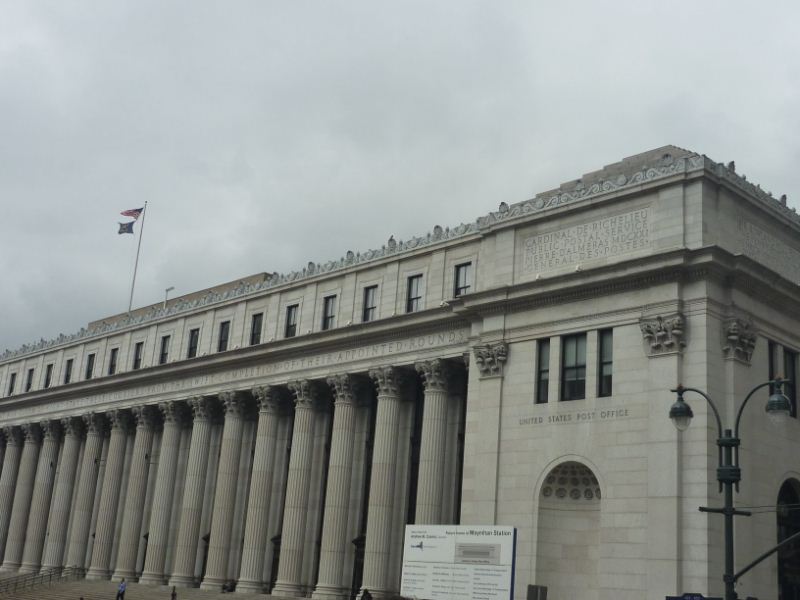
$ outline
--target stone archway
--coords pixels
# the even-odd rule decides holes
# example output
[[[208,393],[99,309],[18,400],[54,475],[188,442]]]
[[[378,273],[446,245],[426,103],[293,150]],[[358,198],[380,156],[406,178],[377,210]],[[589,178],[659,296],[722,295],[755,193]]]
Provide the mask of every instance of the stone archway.
[[[598,599],[598,570],[600,527],[601,490],[596,476],[588,467],[576,462],[564,462],[552,469],[545,479],[540,492],[538,516],[538,529],[536,553],[536,585],[548,587],[547,600],[572,600],[579,598],[586,600]]]
[[[779,491],[777,505],[777,542],[779,543],[800,530],[800,482],[794,479],[789,479],[784,482]],[[778,551],[778,580],[779,600],[800,600],[800,542],[794,542]]]

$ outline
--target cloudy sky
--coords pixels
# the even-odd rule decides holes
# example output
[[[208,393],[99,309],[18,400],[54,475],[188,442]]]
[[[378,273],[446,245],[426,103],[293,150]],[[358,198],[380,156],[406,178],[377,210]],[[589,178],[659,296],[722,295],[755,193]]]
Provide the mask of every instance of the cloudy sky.
[[[707,0],[702,2],[597,1],[415,1],[137,1],[96,2],[0,0],[0,349],[77,330],[92,320],[126,311],[137,238],[117,235],[119,211],[148,204],[134,306],[161,301],[168,285],[179,295],[262,271],[284,272],[384,244],[391,233],[400,239],[476,219],[504,202],[515,203],[623,157],[669,143],[699,151],[718,161],[736,160],[738,171],[800,208],[800,3]]]

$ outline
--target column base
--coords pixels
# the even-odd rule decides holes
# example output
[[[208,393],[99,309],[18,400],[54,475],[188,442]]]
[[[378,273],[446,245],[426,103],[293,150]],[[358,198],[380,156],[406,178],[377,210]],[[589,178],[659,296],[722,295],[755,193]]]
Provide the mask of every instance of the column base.
[[[0,573],[17,573],[20,566],[19,563],[5,563],[0,566]]]
[[[146,585],[157,586],[166,585],[166,577],[162,574],[155,573],[151,573],[143,572],[138,581],[139,584]]]
[[[296,597],[305,597],[303,585],[287,582],[277,581],[270,593],[271,596]]]
[[[116,582],[120,582],[123,577],[129,582],[136,582],[136,575],[134,571],[130,570],[116,570],[111,576],[111,581]]]
[[[108,570],[95,567],[90,567],[86,574],[85,579],[98,581],[99,580],[109,580],[110,576]]]
[[[310,597],[315,600],[342,600],[348,597],[349,595],[348,591],[343,588],[336,586],[322,584],[318,584]]]
[[[255,593],[259,594],[263,593],[264,585],[261,581],[245,580],[240,579],[237,584],[236,588],[236,592],[249,593]]]
[[[168,582],[168,586],[173,586],[181,588],[192,588],[196,587],[194,576],[180,575],[173,575]]]
[[[28,564],[23,563],[20,567],[18,571],[19,574],[32,574],[37,573],[41,570],[40,565]]]
[[[210,576],[206,576],[203,580],[200,585],[200,589],[205,590],[221,592],[222,586],[227,581],[217,577]]]
[[[40,568],[38,572],[41,573],[55,569],[56,569],[59,575],[63,572],[64,568],[63,566],[59,565],[49,565],[43,564]]]

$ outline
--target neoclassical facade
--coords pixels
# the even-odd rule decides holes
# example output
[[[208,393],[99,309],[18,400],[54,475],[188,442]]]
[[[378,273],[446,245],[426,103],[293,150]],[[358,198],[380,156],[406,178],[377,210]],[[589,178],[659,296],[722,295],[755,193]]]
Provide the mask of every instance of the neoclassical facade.
[[[722,588],[722,518],[696,509],[721,504],[715,479],[716,433],[706,405],[693,401],[694,424],[678,433],[667,416],[677,383],[708,390],[729,422],[749,388],[781,373],[792,380],[784,392],[796,403],[795,377],[800,339],[800,221],[796,212],[727,166],[690,151],[669,146],[624,159],[524,202],[501,207],[476,221],[354,254],[285,275],[265,273],[90,324],[85,330],[0,354],[0,576],[66,567],[85,569],[86,579],[137,580],[144,584],[216,589],[233,580],[238,591],[339,600],[366,588],[377,598],[399,591],[405,523],[503,525],[517,527],[515,598],[526,598],[529,584],[548,588],[548,599],[642,600],[691,591],[719,595]],[[736,522],[737,565],[741,566],[800,527],[791,505],[800,503],[800,421],[773,427],[762,409],[766,394],[745,411],[741,450],[742,482],[736,505],[767,508]],[[800,591],[798,551],[786,550],[753,570],[741,581],[742,596],[795,598]]]

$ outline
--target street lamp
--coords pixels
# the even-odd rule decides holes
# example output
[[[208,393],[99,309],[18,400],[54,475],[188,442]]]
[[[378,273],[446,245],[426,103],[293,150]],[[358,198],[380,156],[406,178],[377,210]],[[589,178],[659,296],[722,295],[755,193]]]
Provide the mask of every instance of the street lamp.
[[[739,463],[739,428],[743,409],[756,391],[766,386],[770,386],[771,392],[765,410],[773,422],[783,422],[791,413],[791,403],[787,397],[781,393],[782,387],[788,380],[777,377],[776,379],[757,385],[746,396],[737,413],[733,433],[730,428],[723,430],[722,423],[718,409],[707,394],[697,388],[686,388],[681,385],[671,391],[677,393],[677,401],[670,407],[669,415],[678,431],[683,431],[687,429],[693,417],[692,409],[683,398],[685,392],[695,392],[705,399],[714,413],[718,429],[717,445],[719,449],[717,476],[720,492],[724,491],[724,508],[699,507],[700,512],[718,513],[724,515],[725,556],[725,572],[723,578],[725,586],[725,600],[737,600],[738,597],[734,588],[736,581],[748,571],[787,543],[795,539],[799,534],[791,536],[761,556],[737,573],[734,573],[734,556],[733,517],[737,515],[750,516],[750,512],[736,510],[733,505],[733,493],[734,485],[738,493],[741,474]]]

